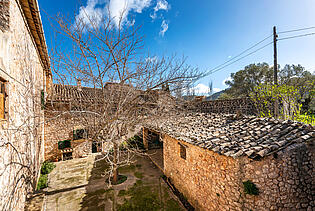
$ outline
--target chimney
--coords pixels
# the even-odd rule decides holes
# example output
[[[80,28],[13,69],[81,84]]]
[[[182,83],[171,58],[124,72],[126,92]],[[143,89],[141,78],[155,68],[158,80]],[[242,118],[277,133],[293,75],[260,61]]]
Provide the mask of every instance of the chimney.
[[[82,91],[81,80],[82,79],[77,79],[77,87],[79,91]]]

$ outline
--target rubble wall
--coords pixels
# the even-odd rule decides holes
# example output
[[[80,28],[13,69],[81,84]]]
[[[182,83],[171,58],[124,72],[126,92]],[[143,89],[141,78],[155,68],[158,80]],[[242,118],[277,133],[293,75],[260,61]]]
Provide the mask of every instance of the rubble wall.
[[[209,101],[193,102],[193,103],[189,108],[189,109],[197,112],[208,113],[218,113],[235,114],[238,112],[248,115],[253,115],[257,112],[256,111],[255,107],[252,101],[248,98],[241,98],[237,99],[217,100]]]
[[[41,108],[41,91],[44,86],[44,71],[34,43],[25,22],[17,1],[9,1],[5,0],[0,2],[0,78],[6,81],[6,90],[7,94],[5,106],[6,112],[5,119],[0,120],[0,203],[0,210],[24,210],[24,204],[26,196],[35,189],[41,163],[43,160],[43,123],[44,119],[43,112]]]
[[[270,155],[260,160],[255,161],[246,157],[236,158],[228,157],[175,139],[165,135],[163,140],[164,152],[164,173],[197,210],[289,210],[302,209],[313,210],[314,208],[314,181],[314,147],[310,144],[298,144],[292,145],[284,150],[279,152],[275,155]],[[255,184],[259,191],[259,195],[253,195],[245,194],[243,182],[249,180]],[[179,143],[186,146],[186,159],[180,158],[180,147]]]

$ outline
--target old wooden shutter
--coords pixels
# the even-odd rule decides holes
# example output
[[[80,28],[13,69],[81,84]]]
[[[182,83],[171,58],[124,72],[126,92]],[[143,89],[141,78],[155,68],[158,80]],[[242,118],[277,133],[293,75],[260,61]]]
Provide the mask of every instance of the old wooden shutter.
[[[5,114],[4,108],[5,110],[4,103],[4,93],[0,93],[0,119],[4,119],[4,112]]]
[[[0,81],[0,119],[4,119],[5,117],[5,86],[4,82]]]

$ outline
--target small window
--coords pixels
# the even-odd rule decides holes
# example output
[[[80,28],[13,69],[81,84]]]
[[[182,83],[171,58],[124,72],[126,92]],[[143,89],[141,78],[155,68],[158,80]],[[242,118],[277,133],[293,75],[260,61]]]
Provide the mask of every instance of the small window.
[[[180,143],[178,143],[180,147],[180,157],[186,160],[186,146]]]
[[[44,110],[45,108],[45,94],[44,90],[41,90],[41,109]]]
[[[6,81],[1,78],[0,79],[0,119],[5,119],[6,117],[6,100],[7,96],[6,91]]]

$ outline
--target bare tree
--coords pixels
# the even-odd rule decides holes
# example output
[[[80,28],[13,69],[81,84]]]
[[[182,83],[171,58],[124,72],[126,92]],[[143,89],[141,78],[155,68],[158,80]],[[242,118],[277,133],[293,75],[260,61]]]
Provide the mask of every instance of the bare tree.
[[[84,83],[85,87],[80,89],[90,89],[94,94],[88,96],[88,99],[83,97],[75,97],[70,99],[71,105],[62,111],[73,115],[89,132],[89,139],[102,144],[104,157],[110,165],[109,176],[113,178],[113,182],[117,182],[118,172],[118,167],[129,163],[136,149],[130,148],[126,145],[121,145],[138,132],[144,121],[153,121],[157,118],[161,119],[165,116],[170,115],[173,111],[177,111],[180,106],[172,93],[181,92],[183,88],[201,76],[197,69],[187,65],[185,57],[179,59],[175,56],[167,57],[147,57],[143,52],[143,38],[140,34],[139,27],[123,25],[121,17],[118,27],[113,24],[113,20],[108,17],[103,17],[101,25],[95,26],[93,18],[89,17],[89,22],[78,19],[74,24],[68,19],[62,16],[57,16],[55,28],[62,39],[71,45],[71,50],[65,51],[55,47],[52,57],[53,70],[56,76],[55,80],[65,87],[69,86],[75,89],[72,85],[79,79]],[[50,113],[60,113],[60,109],[51,102]]]

